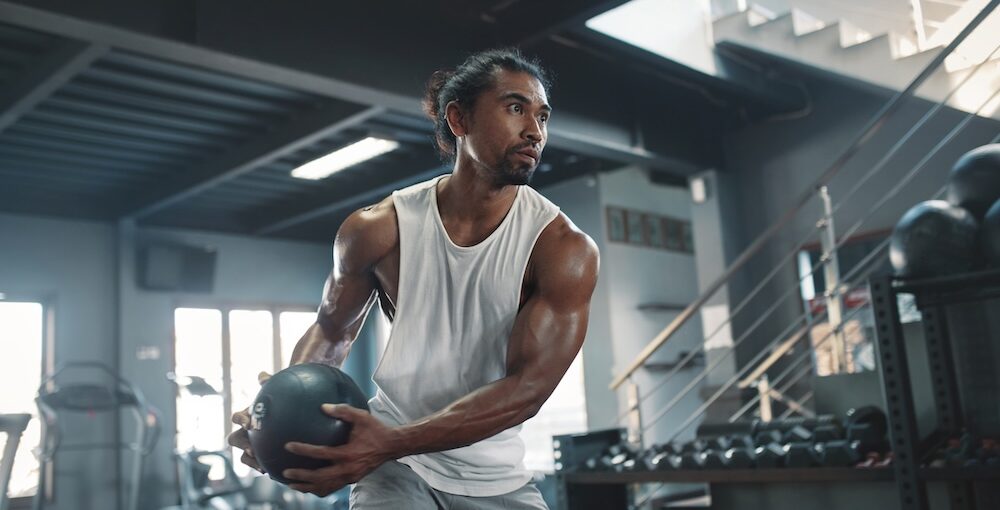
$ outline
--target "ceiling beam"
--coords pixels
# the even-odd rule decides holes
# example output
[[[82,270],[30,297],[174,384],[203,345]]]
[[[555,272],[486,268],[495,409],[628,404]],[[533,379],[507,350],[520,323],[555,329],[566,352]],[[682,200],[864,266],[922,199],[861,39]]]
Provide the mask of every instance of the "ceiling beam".
[[[219,184],[247,173],[256,168],[346,129],[359,125],[384,111],[381,107],[364,107],[357,105],[331,102],[323,107],[295,118],[295,120],[261,137],[249,140],[240,147],[187,172],[177,181],[131,202],[121,209],[119,216],[126,219],[140,219],[193,196]]]
[[[56,33],[106,46],[125,49],[136,53],[270,83],[354,103],[382,107],[419,116],[423,116],[420,97],[391,92],[382,88],[360,85],[325,75],[297,70],[191,44],[161,38],[6,1],[0,0],[0,18],[6,22],[47,33]],[[583,149],[599,152],[601,156],[626,164],[641,164],[670,172],[676,159],[637,149],[629,145],[633,137],[632,128],[580,117],[571,121],[568,112],[561,112],[549,127],[550,146],[576,151]],[[597,147],[585,147],[585,141],[601,142]],[[543,27],[540,33],[548,33]]]
[[[100,44],[91,44],[75,41],[67,41],[60,44],[32,64],[0,92],[0,132],[5,130],[51,95],[63,85],[88,67],[108,51],[108,46]]]
[[[283,219],[263,225],[255,230],[253,234],[260,235],[273,234],[303,223],[322,217],[352,206],[369,203],[384,198],[394,191],[429,179],[442,174],[447,173],[451,170],[451,165],[440,165],[404,178],[378,187],[359,194],[353,194],[349,196],[310,210],[298,213]]]

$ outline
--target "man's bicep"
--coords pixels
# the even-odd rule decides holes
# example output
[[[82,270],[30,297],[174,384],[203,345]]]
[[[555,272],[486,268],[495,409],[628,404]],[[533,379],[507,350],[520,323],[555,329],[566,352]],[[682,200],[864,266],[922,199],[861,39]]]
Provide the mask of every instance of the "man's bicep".
[[[596,285],[597,271],[597,253],[586,238],[567,254],[554,259],[552,264],[538,268],[545,272],[539,276],[536,292],[528,299],[517,318],[508,355],[508,374],[517,373],[526,378],[545,398],[552,392],[581,349],[587,331],[591,296]]]

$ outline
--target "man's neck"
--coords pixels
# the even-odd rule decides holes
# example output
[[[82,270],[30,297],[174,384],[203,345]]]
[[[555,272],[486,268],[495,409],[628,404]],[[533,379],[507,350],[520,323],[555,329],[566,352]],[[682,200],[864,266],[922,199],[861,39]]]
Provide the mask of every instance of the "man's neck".
[[[517,185],[497,185],[483,172],[479,172],[470,166],[457,163],[451,175],[443,179],[439,184],[437,190],[438,207],[441,214],[462,222],[487,220],[505,215],[511,206],[517,191]]]

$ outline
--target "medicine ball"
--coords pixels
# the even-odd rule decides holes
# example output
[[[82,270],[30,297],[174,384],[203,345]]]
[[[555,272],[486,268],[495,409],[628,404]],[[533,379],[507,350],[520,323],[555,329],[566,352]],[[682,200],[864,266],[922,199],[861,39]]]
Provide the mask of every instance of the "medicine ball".
[[[976,262],[977,222],[967,210],[938,200],[923,202],[913,207],[902,217],[893,230],[890,241],[890,260],[897,276],[910,278],[935,277],[961,273],[972,270]]]
[[[980,228],[984,257],[987,264],[993,267],[1000,267],[1000,200],[997,200],[987,212]]]
[[[254,456],[272,479],[284,483],[292,482],[282,476],[283,470],[291,468],[315,469],[330,465],[328,461],[295,455],[285,449],[286,443],[293,441],[326,446],[336,446],[346,443],[350,436],[351,424],[328,416],[320,409],[323,403],[344,404],[367,410],[367,399],[355,382],[340,370],[326,365],[310,363],[291,366],[277,373],[264,383],[254,401],[251,411],[251,423],[249,438]]]
[[[948,203],[967,209],[978,220],[982,219],[987,211],[996,200],[1000,199],[1000,144],[988,144],[969,151],[958,160],[950,173],[947,194]]]

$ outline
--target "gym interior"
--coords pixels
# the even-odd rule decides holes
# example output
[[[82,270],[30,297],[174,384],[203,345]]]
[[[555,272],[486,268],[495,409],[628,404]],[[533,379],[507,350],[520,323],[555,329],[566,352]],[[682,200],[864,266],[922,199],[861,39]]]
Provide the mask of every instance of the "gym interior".
[[[349,215],[400,190],[453,171],[435,148],[435,126],[420,103],[429,76],[481,50],[512,47],[541,63],[554,79],[547,96],[554,113],[530,185],[591,239],[601,256],[582,348],[548,399],[520,428],[525,468],[550,509],[995,509],[1000,502],[1000,279],[1000,11],[997,0],[674,0],[279,2],[220,0],[0,0],[0,445],[0,510],[348,509],[350,487],[320,496],[295,490],[247,467],[226,437],[239,427],[229,417],[256,402],[260,375],[288,368],[296,343],[315,322],[334,260],[334,238]],[[340,368],[367,398],[377,394],[373,377],[393,329],[386,313],[373,306]],[[328,155],[348,156],[319,176],[295,171]]]

